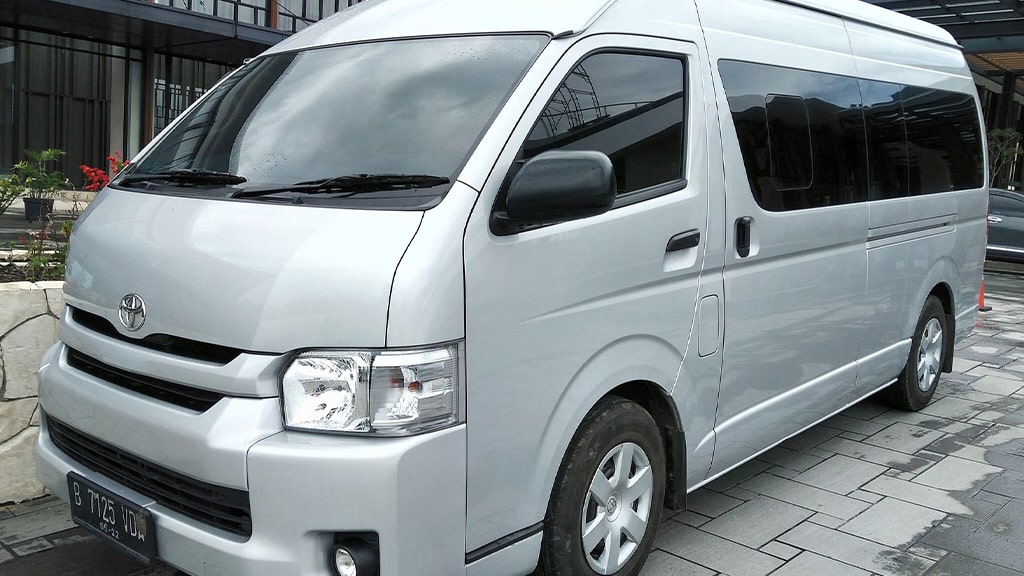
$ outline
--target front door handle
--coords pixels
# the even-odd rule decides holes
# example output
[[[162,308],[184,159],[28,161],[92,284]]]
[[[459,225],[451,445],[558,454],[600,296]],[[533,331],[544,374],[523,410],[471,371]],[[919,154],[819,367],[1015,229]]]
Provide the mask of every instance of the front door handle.
[[[989,215],[987,219],[989,223],[993,223],[997,224],[1002,222],[1004,220],[1003,219],[997,216]]]
[[[696,247],[699,245],[700,237],[700,230],[694,229],[673,236],[669,241],[666,248],[666,252],[672,252]]]

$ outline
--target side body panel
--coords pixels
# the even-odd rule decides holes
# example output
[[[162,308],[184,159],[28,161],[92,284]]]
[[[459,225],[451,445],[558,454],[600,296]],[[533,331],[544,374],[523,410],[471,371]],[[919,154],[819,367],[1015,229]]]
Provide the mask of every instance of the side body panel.
[[[962,55],[943,33],[918,29],[902,35],[896,18],[879,20],[880,26],[867,25],[853,6],[835,5],[842,16],[812,2],[764,2],[753,0],[697,0],[717,81],[729,94],[718,93],[728,188],[726,224],[729,234],[725,267],[726,340],[713,477],[850,403],[893,381],[906,363],[912,335],[923,303],[931,292],[942,298],[959,339],[971,330],[982,263],[981,235],[984,215],[983,191],[964,186],[963,169],[935,156],[930,148],[906,148],[903,167],[909,166],[910,194],[882,201],[876,185],[851,191],[860,200],[835,206],[828,202],[778,211],[753,198],[732,115],[764,111],[776,95],[799,94],[808,110],[823,103],[839,106],[836,119],[865,132],[866,106],[896,102],[885,111],[909,122],[928,122],[929,98],[942,98],[941,92],[965,95],[969,118],[978,110],[973,84]],[[733,222],[742,217],[751,217],[750,256],[739,256]],[[755,78],[756,66],[727,77],[729,60],[772,66],[762,79]],[[959,138],[950,120],[935,139],[951,142]],[[865,150],[860,150],[857,171],[873,168]],[[914,168],[918,159],[913,154],[941,169],[936,172]],[[916,108],[905,114],[900,102]],[[890,93],[873,94],[880,86]],[[775,159],[763,158],[765,167]]]
[[[987,193],[984,188],[871,202],[868,241],[869,320],[873,326],[862,346],[862,356],[877,355],[862,366],[858,392],[865,392],[884,383],[893,367],[898,371],[905,363],[911,337],[925,298],[936,288],[947,293],[951,301],[957,339],[966,336],[973,327],[978,293],[984,261],[984,242]],[[980,123],[984,126],[973,80],[958,49],[887,33],[857,22],[848,22],[847,28],[859,77],[876,82],[917,86],[973,95]],[[894,280],[902,283],[901,298],[892,298]],[[886,347],[895,341],[904,342],[901,348]],[[982,183],[988,182],[987,160],[982,163],[986,170]],[[892,322],[892,315],[897,315],[899,322]]]

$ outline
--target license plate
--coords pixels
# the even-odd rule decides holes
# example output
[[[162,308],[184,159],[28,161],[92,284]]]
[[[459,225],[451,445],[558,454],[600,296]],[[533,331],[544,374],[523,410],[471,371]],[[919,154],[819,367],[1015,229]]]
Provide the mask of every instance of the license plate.
[[[98,534],[124,551],[148,564],[155,559],[157,550],[155,527],[151,512],[101,487],[73,472],[69,472],[67,476],[71,516],[75,522]]]

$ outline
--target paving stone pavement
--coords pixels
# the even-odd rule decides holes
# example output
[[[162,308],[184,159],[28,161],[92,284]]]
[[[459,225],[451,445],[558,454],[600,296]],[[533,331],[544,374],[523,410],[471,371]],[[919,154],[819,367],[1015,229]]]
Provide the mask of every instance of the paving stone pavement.
[[[667,512],[643,576],[1024,576],[1024,275],[988,274],[986,301],[994,310],[981,314],[973,335],[958,344],[953,374],[944,374],[932,404],[917,414],[893,410],[875,399],[867,399],[689,495],[687,512]],[[6,576],[171,576],[183,574],[163,565],[147,568],[118,552],[70,521],[66,506],[52,496],[17,505],[0,506],[0,574]]]
[[[917,414],[894,410],[872,398],[858,404],[689,495],[687,512],[669,514],[659,529],[656,548],[641,576],[995,576],[1024,576],[1024,282],[1024,275],[986,274],[986,303],[994,309],[981,314],[973,335],[957,344],[953,373],[943,375],[932,403]]]
[[[165,565],[148,568],[111,547],[94,535],[72,522],[66,505],[52,495],[16,505],[0,506],[0,574],[8,576],[172,576],[181,573]]]

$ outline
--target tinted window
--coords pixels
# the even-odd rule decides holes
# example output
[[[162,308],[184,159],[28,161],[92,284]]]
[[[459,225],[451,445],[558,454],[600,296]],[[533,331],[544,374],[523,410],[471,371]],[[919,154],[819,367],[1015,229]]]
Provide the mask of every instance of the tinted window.
[[[855,79],[811,72],[733,61],[721,61],[719,65],[752,193],[760,206],[769,211],[794,210],[842,204],[866,200],[866,189],[863,183],[867,165],[863,133],[864,129],[859,86]]]
[[[1024,199],[1020,199],[996,194],[990,194],[990,212],[994,214],[1019,216],[1024,217]]]
[[[774,188],[781,191],[806,189],[811,187],[813,178],[813,170],[810,125],[806,104],[802,98],[790,96],[770,95],[766,98],[766,113],[769,139],[770,161]]]
[[[869,162],[869,178],[868,183],[870,199],[884,199],[902,197],[909,195],[909,168],[906,135],[899,85],[872,81],[860,81],[863,98]]]
[[[682,60],[668,57],[619,53],[603,53],[590,56],[577,65],[560,86],[533,127],[522,149],[522,159],[528,159],[544,151],[555,149],[600,151],[608,155],[614,166],[620,194],[680,179],[682,175],[685,72]]]
[[[744,62],[720,61],[719,66],[752,192],[760,207],[773,212],[981,187],[983,178],[981,135],[974,98],[969,95]],[[805,103],[810,135],[810,165],[803,128],[798,101]]]
[[[973,98],[967,95],[914,87],[903,87],[902,98],[906,124],[910,170],[910,195],[916,195],[979,187],[983,185],[982,152],[979,124]]]

